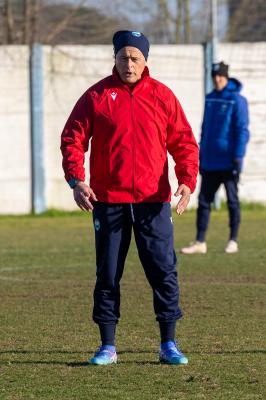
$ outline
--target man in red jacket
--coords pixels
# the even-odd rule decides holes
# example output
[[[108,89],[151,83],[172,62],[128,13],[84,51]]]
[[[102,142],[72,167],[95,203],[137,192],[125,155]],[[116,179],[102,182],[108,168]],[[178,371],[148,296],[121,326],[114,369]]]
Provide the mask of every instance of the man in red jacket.
[[[73,190],[75,202],[84,211],[93,210],[96,246],[97,278],[94,293],[93,320],[98,324],[101,338],[101,345],[89,363],[104,365],[116,363],[115,331],[120,315],[120,281],[133,230],[141,262],[153,291],[154,308],[161,335],[160,362],[175,364],[187,364],[188,360],[177,347],[175,341],[175,332],[176,320],[183,316],[178,305],[179,295],[176,266],[176,257],[173,245],[173,230],[170,204],[171,190],[168,178],[167,150],[175,160],[175,171],[178,182],[178,188],[175,195],[181,197],[177,205],[176,211],[179,215],[183,213],[195,188],[198,169],[198,148],[190,126],[177,99],[169,88],[149,76],[149,71],[146,65],[149,49],[149,42],[141,32],[119,31],[114,34],[113,41],[115,57],[115,64],[112,74],[89,88],[77,102],[63,130],[61,146],[65,178]],[[90,165],[90,185],[85,183],[84,165],[84,153],[88,150],[89,140],[91,144]]]

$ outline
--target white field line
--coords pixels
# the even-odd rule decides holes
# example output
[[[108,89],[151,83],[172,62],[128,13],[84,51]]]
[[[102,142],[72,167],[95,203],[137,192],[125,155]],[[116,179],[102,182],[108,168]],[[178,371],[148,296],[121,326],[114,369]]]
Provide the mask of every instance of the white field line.
[[[15,271],[20,270],[25,268],[17,267],[6,267],[4,268],[0,268],[0,273],[3,272]]]
[[[9,277],[8,277],[1,275],[2,272],[8,272],[17,271],[22,269],[24,268],[18,267],[7,267],[3,268],[0,268],[0,276],[0,280],[5,281],[9,281],[20,282],[24,281],[24,279]]]
[[[21,282],[30,282],[24,279],[15,278],[3,276],[0,275],[0,280],[5,281]]]
[[[1,272],[12,271],[24,270],[33,269],[43,269],[47,270],[47,268],[50,269],[53,267],[52,263],[47,267],[48,266],[32,265],[26,265],[22,267],[0,267],[0,274]],[[85,267],[89,265],[89,263],[79,262],[81,263],[75,263],[67,265],[62,265],[62,268],[74,268],[78,267],[85,266]]]
[[[16,267],[6,267],[0,268],[0,281],[22,282],[27,283],[31,283],[35,281],[41,282],[54,281],[53,279],[40,280],[40,279],[35,278],[31,279],[10,277],[8,276],[2,275],[2,272],[11,272],[27,270],[27,268],[36,269],[34,270],[41,269],[44,267],[36,266],[34,266],[30,265],[32,266]],[[78,263],[76,264],[72,264],[65,267],[63,268],[74,268],[79,267],[84,264]]]

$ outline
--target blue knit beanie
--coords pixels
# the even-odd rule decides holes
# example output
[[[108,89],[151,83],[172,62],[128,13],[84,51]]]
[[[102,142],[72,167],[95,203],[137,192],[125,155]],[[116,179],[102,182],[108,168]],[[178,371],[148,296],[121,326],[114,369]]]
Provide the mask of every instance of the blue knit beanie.
[[[115,56],[121,48],[128,46],[131,46],[139,49],[143,54],[145,58],[145,60],[147,60],[149,51],[149,47],[150,47],[148,39],[140,32],[134,31],[121,30],[116,32],[113,37],[113,41],[114,49]]]

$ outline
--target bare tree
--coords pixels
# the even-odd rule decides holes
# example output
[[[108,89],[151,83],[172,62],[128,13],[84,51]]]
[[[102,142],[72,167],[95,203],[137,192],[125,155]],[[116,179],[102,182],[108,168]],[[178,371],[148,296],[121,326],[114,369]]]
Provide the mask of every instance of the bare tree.
[[[24,22],[22,30],[22,43],[29,43],[30,27],[30,23],[31,5],[31,0],[23,0],[23,12]]]
[[[63,18],[62,18],[60,22],[54,26],[52,30],[49,32],[44,40],[45,43],[51,43],[55,37],[61,33],[63,31],[64,31],[71,21],[75,16],[80,8],[84,6],[85,0],[80,0],[77,5],[76,4],[68,14]]]
[[[172,6],[170,9],[170,2],[167,0],[157,0],[157,14],[146,26],[149,32],[154,39],[158,43],[190,43],[191,37],[190,9],[190,0],[177,0],[171,4],[175,6],[175,11]]]
[[[172,21],[172,19],[171,15],[169,11],[168,4],[167,0],[158,0],[158,16],[159,16],[158,20],[159,24],[157,25],[157,29],[159,29],[159,34],[161,37],[162,42],[166,42],[166,44],[169,40],[170,30],[171,29],[170,25]]]
[[[94,8],[87,7],[87,0],[79,0],[71,4],[49,0],[0,0],[0,44],[30,44],[37,42],[53,44],[66,43],[72,44],[79,43],[110,43],[113,32],[117,29],[121,28],[122,21],[108,15],[102,13]],[[123,16],[123,23],[130,25],[129,21]]]
[[[190,43],[191,41],[191,29],[190,10],[190,2],[189,0],[185,0],[183,1],[184,17],[184,39],[185,43]]]
[[[0,44],[30,44],[35,41],[50,44],[67,43],[71,44],[78,43],[110,43],[114,31],[120,29],[129,29],[140,30],[147,34],[152,42],[159,43],[202,43],[210,38],[210,0],[134,0],[98,0],[96,5],[95,0],[76,0],[71,2],[67,0],[0,0]],[[237,41],[246,41],[265,40],[266,34],[266,0],[219,0],[218,5],[219,18],[227,15],[227,6],[228,10],[229,21],[226,40]],[[222,23],[224,32],[226,31],[226,17]]]
[[[37,34],[40,15],[41,9],[41,0],[23,0],[23,13],[24,17],[22,25],[22,42],[25,44],[30,44],[34,42],[38,35]]]
[[[3,10],[3,18],[4,22],[3,26],[5,31],[4,33],[4,37],[6,38],[7,43],[8,43],[12,44],[14,41],[14,22],[12,5],[11,0],[6,0],[4,1]]]
[[[190,8],[190,1],[188,0],[176,0],[176,16],[173,22],[175,23],[175,43],[190,43],[191,41],[191,29]]]
[[[227,35],[227,39],[231,41],[265,41],[266,33],[266,26],[265,22],[266,18],[266,4],[265,0],[255,0],[251,1],[245,0],[228,0],[229,19],[229,23]]]
[[[182,42],[182,31],[181,33],[182,25],[182,18],[183,20],[182,13],[182,0],[176,0],[176,15],[177,13],[175,20],[175,43],[177,44]]]

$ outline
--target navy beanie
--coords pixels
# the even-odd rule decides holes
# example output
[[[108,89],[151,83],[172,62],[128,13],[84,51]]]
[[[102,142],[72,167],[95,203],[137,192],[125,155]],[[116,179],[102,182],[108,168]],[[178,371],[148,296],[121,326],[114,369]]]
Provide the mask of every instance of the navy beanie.
[[[113,37],[113,41],[114,49],[115,56],[121,48],[128,46],[131,46],[139,49],[143,54],[145,58],[145,60],[147,60],[149,51],[149,47],[150,47],[148,39],[140,32],[134,31],[121,30],[116,32]]]
[[[226,77],[228,80],[229,76],[228,72],[229,68],[229,65],[228,65],[223,62],[218,62],[220,63],[216,63],[212,64],[212,77],[215,77],[213,76],[218,75]]]

